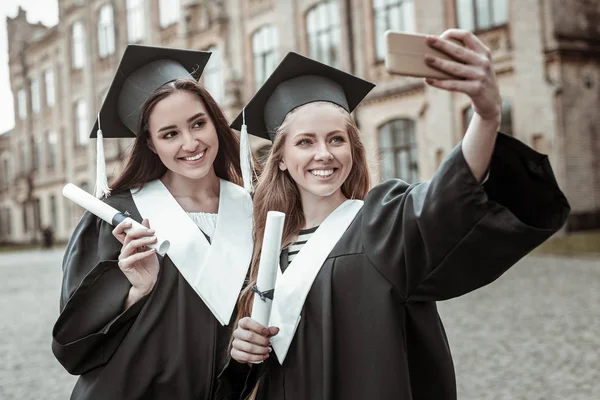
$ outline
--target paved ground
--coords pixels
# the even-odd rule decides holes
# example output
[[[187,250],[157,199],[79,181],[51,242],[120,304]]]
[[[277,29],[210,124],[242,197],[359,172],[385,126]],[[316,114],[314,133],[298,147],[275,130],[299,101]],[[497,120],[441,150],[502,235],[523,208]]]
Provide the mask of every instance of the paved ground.
[[[454,358],[457,377],[459,399],[474,400],[600,400],[600,259],[581,260],[531,257],[524,260],[491,285],[458,299],[439,304],[440,313],[445,324]]]
[[[50,400],[67,399],[76,379],[64,371],[51,352],[51,329],[58,315],[61,274],[62,251],[35,251],[11,254],[0,252],[0,400],[27,400],[31,399]]]
[[[455,360],[460,400],[596,400],[600,398],[600,259],[588,260],[531,257],[524,260],[496,282],[484,289],[439,305],[441,315],[445,323]],[[50,349],[52,326],[57,316],[61,274],[60,263],[62,255],[60,251],[40,251],[14,254],[0,253],[0,400],[57,400],[68,399],[74,380],[55,360]]]

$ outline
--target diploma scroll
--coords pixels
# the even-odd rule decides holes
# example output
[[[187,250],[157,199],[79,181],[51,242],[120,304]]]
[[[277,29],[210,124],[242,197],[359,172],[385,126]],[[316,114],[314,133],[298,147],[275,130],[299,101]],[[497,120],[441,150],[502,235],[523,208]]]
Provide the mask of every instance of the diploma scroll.
[[[285,218],[285,214],[277,211],[269,211],[267,215],[265,229],[259,266],[256,286],[251,289],[254,293],[253,305],[251,318],[267,328],[270,316],[277,272],[279,265],[279,257],[281,248],[282,236]]]
[[[132,224],[132,228],[140,228],[147,229],[142,225],[125,214],[120,212],[87,192],[70,183],[63,188],[63,196],[64,196],[101,219],[114,226],[118,225],[121,221],[127,220]],[[169,249],[170,245],[169,241],[157,237],[157,242],[152,244],[148,245],[149,248],[156,249],[157,253],[164,256]]]

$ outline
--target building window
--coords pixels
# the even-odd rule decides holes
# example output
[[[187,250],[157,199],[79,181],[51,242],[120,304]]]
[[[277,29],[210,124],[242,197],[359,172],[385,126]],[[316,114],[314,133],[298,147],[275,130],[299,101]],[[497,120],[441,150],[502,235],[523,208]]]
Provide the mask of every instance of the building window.
[[[5,157],[2,162],[2,181],[0,187],[5,187],[9,186],[11,182],[10,177],[9,164],[9,160]]]
[[[179,0],[159,0],[159,22],[162,29],[170,25],[175,23],[179,20],[180,16],[180,7]]]
[[[224,84],[222,74],[221,55],[217,46],[213,46],[206,50],[212,53],[208,63],[205,68],[203,74],[203,81],[205,87],[215,100],[218,103],[222,102],[224,97]]]
[[[41,154],[41,141],[39,137],[35,137],[33,141],[33,149],[32,170],[34,171],[38,171],[40,166]]]
[[[57,213],[58,213],[56,196],[52,195],[49,198],[50,215],[51,221],[51,226],[52,226],[54,230],[56,230],[58,225],[58,217]]]
[[[18,114],[19,118],[22,120],[26,119],[28,114],[27,107],[27,95],[25,89],[20,89],[18,92],[17,96]]]
[[[507,0],[456,0],[457,23],[459,28],[474,31],[482,30],[507,23],[508,19],[508,7]]]
[[[55,102],[55,89],[54,74],[53,70],[49,69],[44,72],[45,88],[46,100],[46,104],[50,107],[54,106]]]
[[[83,69],[85,62],[85,33],[84,28],[82,23],[78,21],[73,24],[72,29],[72,69]]]
[[[512,108],[511,103],[505,100],[502,100],[501,121],[499,131],[507,135],[513,136],[512,112]],[[465,134],[474,113],[472,106],[470,106],[463,111],[463,136]]]
[[[19,155],[21,171],[23,173],[27,173],[28,171],[28,163],[27,146],[25,141],[23,141],[19,143]]]
[[[47,135],[48,146],[47,148],[47,167],[55,167],[56,165],[57,158],[58,140],[56,132],[51,131]]]
[[[339,17],[340,12],[336,1],[327,1],[316,6],[308,12],[306,21],[307,27],[309,51],[310,57],[334,67],[339,67],[340,28]]]
[[[417,147],[414,121],[407,119],[397,119],[383,125],[378,129],[379,145],[381,153],[382,180],[394,178],[399,178],[409,183],[413,183],[418,181],[418,151]]]
[[[277,62],[278,37],[276,27],[269,25],[259,28],[252,36],[252,45],[254,64],[254,77],[255,85],[257,88],[263,84],[267,78],[275,69]]]
[[[87,143],[89,134],[88,129],[88,118],[87,105],[85,101],[81,99],[76,102],[75,110],[76,120],[76,125],[77,145],[83,145]]]
[[[27,205],[24,205],[22,209],[22,218],[23,228],[23,232],[26,233],[29,231],[28,222],[28,214]]]
[[[413,32],[415,31],[415,17],[414,4],[413,0],[373,0],[374,21],[375,33],[375,44],[376,56],[378,60],[383,60],[385,56],[385,39],[384,34],[386,30]]]
[[[11,231],[11,216],[10,209],[8,208],[2,208],[4,209],[0,209],[0,238],[3,238],[10,239]]]
[[[127,18],[128,40],[129,42],[134,43],[142,40],[145,34],[145,19],[144,0],[127,0]]]
[[[40,111],[40,86],[39,79],[34,77],[31,81],[31,95],[32,113],[37,115]]]
[[[105,4],[100,10],[99,14],[98,29],[98,36],[99,54],[100,58],[104,58],[114,54],[115,52],[115,39],[113,15],[113,8],[111,4]]]
[[[33,214],[34,228],[34,232],[39,232],[41,227],[41,207],[40,200],[41,199],[37,198],[33,200]]]

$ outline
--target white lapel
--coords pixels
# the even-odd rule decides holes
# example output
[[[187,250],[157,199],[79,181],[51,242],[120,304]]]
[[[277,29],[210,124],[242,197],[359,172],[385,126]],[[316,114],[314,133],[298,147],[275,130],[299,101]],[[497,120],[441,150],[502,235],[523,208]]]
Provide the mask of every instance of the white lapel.
[[[252,231],[253,227],[252,208],[252,200],[244,189],[230,182],[221,179],[218,216],[216,229],[211,246],[203,234],[178,203],[161,181],[157,180],[146,183],[141,190],[132,189],[132,196],[141,216],[149,220],[152,228],[160,235],[171,242],[171,246],[167,254],[182,275],[223,326],[229,323],[250,264],[253,250]]]
[[[279,333],[270,340],[281,365],[284,361],[300,320],[300,316],[305,300],[316,277],[327,257],[353,220],[363,205],[363,200],[347,200],[327,217],[302,248],[283,274],[279,269],[275,288],[269,325],[279,327]]]

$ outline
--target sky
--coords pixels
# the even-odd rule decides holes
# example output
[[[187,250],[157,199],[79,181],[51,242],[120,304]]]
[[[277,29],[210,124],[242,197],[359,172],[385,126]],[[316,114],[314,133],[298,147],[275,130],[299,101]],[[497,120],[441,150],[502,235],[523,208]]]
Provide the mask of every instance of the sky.
[[[0,0],[0,134],[6,132],[14,127],[13,95],[10,87],[8,61],[8,50],[6,24],[7,17],[14,17],[17,15],[19,6],[27,12],[27,20],[31,23],[36,23],[40,22],[47,26],[55,26],[58,22],[58,9],[57,0]]]

